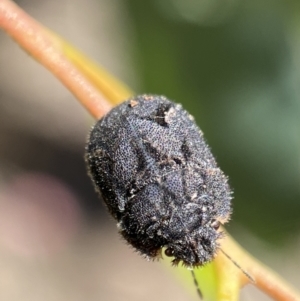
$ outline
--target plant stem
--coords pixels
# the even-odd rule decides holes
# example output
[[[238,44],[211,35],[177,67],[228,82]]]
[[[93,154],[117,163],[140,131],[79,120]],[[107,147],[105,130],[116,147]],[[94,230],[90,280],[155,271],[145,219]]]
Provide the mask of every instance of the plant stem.
[[[215,260],[217,273],[220,278],[224,277],[223,281],[219,281],[220,285],[219,292],[222,297],[223,292],[227,292],[235,293],[236,289],[231,282],[239,283],[241,287],[248,283],[256,285],[260,289],[274,299],[280,301],[300,301],[300,294],[282,279],[280,276],[253,257],[228,235],[226,237],[222,240],[221,247],[234,261],[240,265],[242,269],[254,278],[255,283],[252,283],[250,279],[229,260],[225,255],[220,252]],[[217,300],[236,300],[234,299],[227,299],[223,297]],[[230,282],[225,278],[230,279]]]

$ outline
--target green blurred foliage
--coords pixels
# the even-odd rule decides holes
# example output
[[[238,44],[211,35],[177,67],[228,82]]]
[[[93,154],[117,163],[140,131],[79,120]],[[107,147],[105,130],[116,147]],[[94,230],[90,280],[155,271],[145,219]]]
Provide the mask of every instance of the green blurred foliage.
[[[209,263],[204,266],[194,269],[196,279],[204,300],[209,301],[216,300],[217,296],[218,279],[215,266],[213,263]],[[194,281],[192,277],[191,270],[181,265],[175,266],[177,267],[172,266],[171,259],[165,256],[164,257],[164,264],[174,273],[172,273],[191,294],[195,300],[200,300],[196,290]]]
[[[181,104],[193,114],[204,133],[222,169],[229,175],[231,184],[234,189],[234,208],[233,221],[242,225],[267,241],[280,243],[290,240],[300,229],[300,83],[300,29],[299,1],[217,0],[125,0],[132,21],[136,43],[134,47],[134,63],[142,84],[138,91],[165,95]]]

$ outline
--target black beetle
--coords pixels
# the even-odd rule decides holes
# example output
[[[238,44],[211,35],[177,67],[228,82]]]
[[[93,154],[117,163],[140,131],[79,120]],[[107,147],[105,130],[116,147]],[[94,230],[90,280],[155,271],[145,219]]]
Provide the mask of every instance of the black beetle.
[[[194,121],[193,117],[184,110],[181,105],[174,103],[163,96],[151,95],[141,95],[128,100],[113,109],[105,116],[97,122],[91,131],[86,149],[86,160],[91,178],[113,217],[117,220],[120,233],[126,240],[130,244],[148,258],[156,258],[165,246],[165,255],[174,257],[173,264],[181,262],[190,267],[202,265],[213,259],[219,247],[218,241],[222,236],[219,226],[229,220],[231,212],[231,205],[232,193],[229,187],[227,178],[218,167],[209,147],[204,139],[203,134]]]

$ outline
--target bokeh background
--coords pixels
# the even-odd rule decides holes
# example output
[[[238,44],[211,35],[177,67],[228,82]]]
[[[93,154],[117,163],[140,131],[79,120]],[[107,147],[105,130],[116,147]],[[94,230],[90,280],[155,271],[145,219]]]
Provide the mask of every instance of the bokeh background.
[[[180,103],[194,115],[224,172],[229,175],[234,192],[233,218],[226,228],[245,248],[277,271],[296,287],[300,287],[300,56],[300,2],[296,0],[142,0],[18,0],[18,4],[39,21],[64,37],[139,93],[152,93],[163,94]],[[98,199],[86,174],[83,156],[86,137],[93,120],[62,85],[48,72],[35,62],[1,31],[0,34],[0,300],[8,301],[45,300],[189,300],[193,298],[160,263],[147,263],[119,239],[114,221],[108,216],[102,203]],[[251,287],[242,291],[241,300],[270,300]]]

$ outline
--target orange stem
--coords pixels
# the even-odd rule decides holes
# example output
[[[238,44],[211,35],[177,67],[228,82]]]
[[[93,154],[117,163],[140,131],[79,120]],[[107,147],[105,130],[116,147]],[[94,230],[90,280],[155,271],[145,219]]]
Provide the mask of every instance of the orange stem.
[[[298,292],[288,284],[278,275],[253,257],[229,236],[228,235],[222,240],[221,247],[237,264],[254,279],[256,286],[274,299],[280,301],[300,301],[300,293]],[[227,300],[224,296],[229,294],[229,292],[234,293],[236,289],[231,282],[239,283],[241,287],[248,283],[252,283],[250,279],[240,270],[235,266],[230,261],[225,255],[220,252],[215,260],[217,267],[216,269],[219,276],[224,281],[219,281],[220,285],[219,292],[220,290],[219,296],[223,296],[223,297],[217,300]],[[231,279],[227,281],[223,279]],[[236,300],[234,299],[227,299],[230,300]]]
[[[82,74],[55,45],[50,36],[44,28],[15,4],[9,0],[0,0],[0,25],[22,48],[43,65],[57,77],[73,94],[91,114],[93,116],[97,119],[101,117],[111,109],[111,106],[103,96]]]
[[[76,49],[70,44],[56,34],[52,32],[48,31],[56,45],[68,58],[73,65],[84,75],[89,79],[89,82],[93,84],[110,102],[110,103],[117,104],[131,97],[135,93],[122,82],[113,76],[103,68],[96,63],[92,61],[82,53]]]
[[[276,300],[285,301],[300,301],[300,294],[295,290],[278,275],[276,273],[269,269],[263,264],[259,262],[253,258],[250,258],[249,263],[251,266],[248,271],[256,278],[256,286],[260,289],[266,293],[271,297]]]

